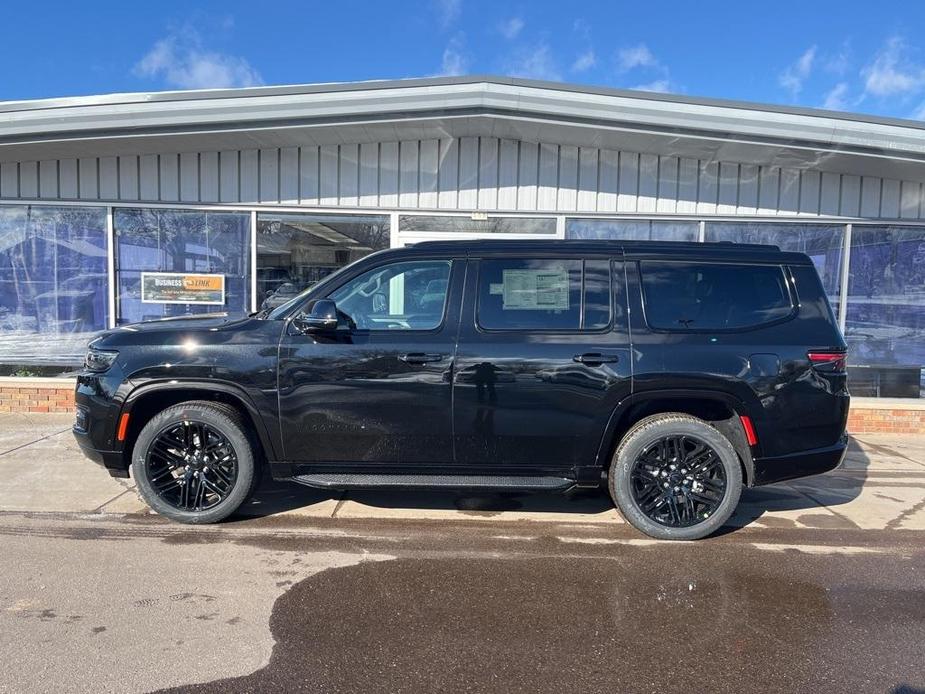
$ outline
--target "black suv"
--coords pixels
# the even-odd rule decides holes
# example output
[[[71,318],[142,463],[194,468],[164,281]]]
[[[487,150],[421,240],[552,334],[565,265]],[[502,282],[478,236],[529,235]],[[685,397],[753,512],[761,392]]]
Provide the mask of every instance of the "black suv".
[[[471,490],[558,490],[606,485],[621,513],[639,530],[657,538],[696,539],[716,531],[732,514],[743,487],[825,472],[839,465],[846,450],[846,346],[814,266],[806,255],[755,245],[597,241],[517,241],[429,242],[373,254],[337,272],[281,306],[239,320],[215,315],[174,318],[127,326],[106,333],[92,343],[76,391],[78,413],[74,431],[87,456],[124,478],[130,472],[152,509],[182,523],[207,523],[227,517],[250,496],[265,465],[275,478],[328,489],[436,487]]]

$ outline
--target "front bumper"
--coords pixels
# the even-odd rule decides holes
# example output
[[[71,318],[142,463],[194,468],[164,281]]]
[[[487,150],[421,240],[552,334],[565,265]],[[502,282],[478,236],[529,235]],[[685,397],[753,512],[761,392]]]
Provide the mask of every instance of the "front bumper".
[[[129,474],[127,465],[124,459],[123,452],[119,451],[100,450],[95,447],[87,432],[79,429],[75,427],[72,432],[82,452],[89,460],[103,466],[109,473],[112,477],[128,478]]]
[[[115,439],[116,426],[121,408],[122,398],[117,396],[122,380],[121,372],[112,369],[102,374],[82,372],[78,375],[75,396],[75,402],[77,410],[73,431],[76,440],[85,456],[90,460],[105,467],[113,477],[128,477],[129,461],[125,459],[121,444]]]
[[[754,485],[757,486],[824,473],[837,468],[843,461],[848,449],[848,436],[844,433],[839,441],[834,445],[828,447],[809,450],[777,457],[758,458],[754,459]]]

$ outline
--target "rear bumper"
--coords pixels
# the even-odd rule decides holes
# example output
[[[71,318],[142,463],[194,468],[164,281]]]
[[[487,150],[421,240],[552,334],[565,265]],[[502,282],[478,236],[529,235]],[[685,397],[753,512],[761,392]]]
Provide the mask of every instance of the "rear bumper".
[[[837,468],[842,462],[847,452],[848,446],[848,435],[843,435],[837,444],[832,446],[776,457],[758,458],[754,459],[754,485],[757,486],[824,473]]]

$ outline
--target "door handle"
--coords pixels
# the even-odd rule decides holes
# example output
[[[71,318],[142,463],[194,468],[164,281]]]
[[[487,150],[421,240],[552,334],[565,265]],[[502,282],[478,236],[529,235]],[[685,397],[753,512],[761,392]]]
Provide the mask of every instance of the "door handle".
[[[398,356],[398,358],[402,361],[409,364],[426,364],[426,363],[442,361],[446,356],[442,354],[430,353],[409,353]]]
[[[598,366],[605,363],[614,363],[618,362],[619,358],[617,355],[598,353],[586,353],[582,354],[576,355],[572,358],[576,362],[591,366]]]

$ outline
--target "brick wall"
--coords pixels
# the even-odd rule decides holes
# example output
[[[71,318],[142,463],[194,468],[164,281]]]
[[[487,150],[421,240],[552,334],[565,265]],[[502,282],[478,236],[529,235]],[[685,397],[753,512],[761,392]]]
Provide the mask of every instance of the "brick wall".
[[[75,382],[71,379],[37,379],[0,378],[0,412],[26,412],[41,413],[56,412],[74,412],[74,392]]]

